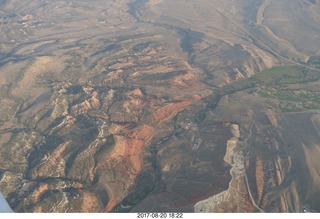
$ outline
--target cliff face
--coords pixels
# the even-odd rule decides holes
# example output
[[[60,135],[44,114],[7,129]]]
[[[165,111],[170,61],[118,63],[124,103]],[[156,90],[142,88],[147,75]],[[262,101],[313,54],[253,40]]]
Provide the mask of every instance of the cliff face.
[[[0,48],[0,190],[16,212],[140,212],[153,210],[159,212],[257,212],[298,212],[308,205],[312,209],[319,209],[319,170],[317,162],[319,151],[319,45],[309,45],[320,36],[317,24],[319,1],[295,0],[276,2],[267,0],[211,1],[200,0],[168,1],[155,0],[145,1],[116,0],[104,1],[52,1],[46,0],[22,1],[0,1],[0,28],[7,30],[1,33]],[[288,14],[286,4],[297,7],[297,14]],[[290,31],[289,26],[300,27],[299,31]]]
[[[317,167],[316,163],[311,164],[317,153],[317,148],[318,136],[310,133],[317,133],[318,127],[318,111],[291,113],[280,112],[269,108],[262,115],[260,109],[264,104],[263,100],[258,100],[259,97],[250,92],[246,93],[242,93],[230,95],[227,101],[221,101],[215,110],[223,118],[229,118],[232,114],[232,119],[238,121],[239,129],[232,128],[233,137],[227,142],[226,153],[223,160],[231,166],[230,173],[232,177],[228,189],[205,200],[198,202],[195,206],[195,212],[301,212],[304,208],[307,211],[315,211],[317,205],[315,202],[315,194],[319,193],[317,188],[304,185],[315,185],[317,176],[314,171]],[[238,110],[244,114],[239,115],[235,115],[230,111],[226,110],[228,104],[234,110]],[[239,103],[249,99],[256,103],[248,106]],[[301,126],[307,129],[308,137],[302,134]],[[240,131],[240,136],[236,137],[234,135]],[[313,194],[309,193],[312,187]],[[305,142],[309,142],[307,147]],[[307,168],[307,172],[302,170]]]
[[[59,62],[54,58],[39,58],[26,67],[26,72],[20,84],[26,84],[30,77],[30,87],[35,90],[40,86],[51,90],[42,97],[34,96],[26,101],[18,113],[18,121],[33,131],[29,132],[22,129],[8,139],[7,146],[1,148],[2,157],[9,155],[8,161],[1,159],[3,171],[1,173],[1,188],[16,211],[48,212],[78,211],[83,212],[112,211],[127,196],[133,192],[137,178],[151,164],[147,159],[150,155],[149,148],[156,139],[173,131],[172,120],[179,113],[209,93],[207,89],[198,85],[195,79],[197,73],[185,60],[172,57],[169,45],[162,45],[157,42],[143,43],[148,37],[137,38],[129,46],[125,40],[119,42],[120,46],[111,52],[109,58],[95,57],[94,52],[81,48],[76,52],[93,59],[97,58],[95,68],[88,73],[78,68],[84,64],[79,60],[72,58],[60,68],[54,69],[55,73],[43,72],[43,68],[52,68],[51,63]],[[107,66],[108,71],[100,74],[93,74],[101,65]],[[133,51],[133,55],[124,55],[124,46]],[[14,147],[20,156],[11,156]],[[75,77],[85,81],[84,83],[75,82]]]
[[[204,212],[249,212],[253,211],[254,207],[252,203],[250,203],[250,192],[252,192],[248,188],[246,172],[245,159],[243,152],[239,150],[239,145],[240,132],[238,124],[230,124],[230,130],[234,136],[227,141],[226,152],[224,157],[224,161],[231,166],[230,172],[231,178],[228,189],[205,200],[196,203],[195,208],[195,212],[199,213]]]

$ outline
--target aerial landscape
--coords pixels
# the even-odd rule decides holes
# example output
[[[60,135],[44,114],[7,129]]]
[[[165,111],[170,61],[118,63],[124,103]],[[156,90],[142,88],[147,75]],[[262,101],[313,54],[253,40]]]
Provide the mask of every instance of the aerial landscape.
[[[194,212],[198,213],[259,212],[320,212],[320,91],[320,0],[81,0],[0,0],[0,191],[14,212]]]

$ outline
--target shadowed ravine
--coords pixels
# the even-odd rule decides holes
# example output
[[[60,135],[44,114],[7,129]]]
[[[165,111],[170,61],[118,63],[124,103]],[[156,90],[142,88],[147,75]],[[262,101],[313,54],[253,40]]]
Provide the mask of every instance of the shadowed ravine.
[[[72,1],[64,0],[0,1],[0,148],[0,190],[14,211],[19,212],[308,212],[319,211],[319,150],[320,70],[319,45],[320,36],[319,21],[320,1],[303,0],[223,0],[172,1],[166,0],[114,0]]]

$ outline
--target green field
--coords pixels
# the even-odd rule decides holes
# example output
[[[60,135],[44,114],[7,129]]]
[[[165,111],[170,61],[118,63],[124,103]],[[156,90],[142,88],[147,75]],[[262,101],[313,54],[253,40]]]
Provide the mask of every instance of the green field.
[[[294,66],[282,66],[265,70],[256,74],[250,78],[237,80],[230,84],[216,90],[213,95],[207,98],[209,108],[215,108],[222,96],[245,90],[251,88],[260,88],[261,90],[258,94],[262,97],[269,98],[272,100],[276,100],[280,101],[279,108],[283,111],[300,111],[310,109],[320,109],[320,102],[318,89],[312,91],[308,89],[308,82],[316,81],[320,79],[320,74],[319,72],[302,67]],[[290,85],[297,85],[304,92],[296,92],[287,88]]]
[[[253,76],[253,78],[257,79],[260,82],[267,84],[274,84],[272,83],[281,84],[289,84],[300,83],[306,81],[305,73],[306,71],[305,69],[301,67],[289,66],[286,66],[282,67],[276,67],[269,69],[263,71]]]
[[[319,92],[302,91],[298,93],[290,90],[277,90],[275,91],[260,91],[259,94],[262,97],[268,98],[279,101],[279,107],[282,111],[291,112],[301,111],[305,110],[320,109],[320,96]]]

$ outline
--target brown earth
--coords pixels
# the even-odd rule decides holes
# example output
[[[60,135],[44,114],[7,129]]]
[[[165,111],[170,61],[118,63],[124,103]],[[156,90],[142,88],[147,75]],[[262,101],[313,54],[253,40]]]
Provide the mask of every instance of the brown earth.
[[[0,2],[0,26],[2,30],[0,42],[0,189],[16,212],[120,212],[124,211],[193,212],[300,212],[308,205],[312,211],[319,211],[320,178],[318,160],[319,154],[319,46],[313,42],[319,41],[319,1],[299,0],[274,1],[270,0],[209,1],[205,0],[164,1],[160,0],[140,1],[120,0],[100,1],[56,1],[38,0],[26,2],[13,0]],[[267,75],[263,70],[271,68]],[[278,67],[282,67],[278,77]]]

